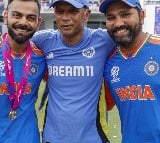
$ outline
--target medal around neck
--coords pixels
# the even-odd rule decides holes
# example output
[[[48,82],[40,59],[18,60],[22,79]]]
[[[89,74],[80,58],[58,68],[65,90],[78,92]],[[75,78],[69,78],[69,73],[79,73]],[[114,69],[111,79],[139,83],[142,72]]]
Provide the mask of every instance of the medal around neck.
[[[16,117],[16,111],[15,110],[11,110],[9,114],[9,116],[10,120],[14,120]]]
[[[14,66],[12,62],[11,52],[11,48],[9,44],[9,42],[8,35],[4,35],[2,45],[2,50],[4,61],[4,65],[6,77],[6,81],[9,89],[9,93],[8,97],[11,105],[11,109],[9,115],[9,119],[14,120],[16,117],[16,109],[19,107],[20,103],[21,100],[24,94],[25,88],[28,80],[28,76],[30,71],[31,60],[32,56],[32,48],[29,40],[26,49],[27,49],[26,54],[24,61],[24,63],[22,69],[22,73],[24,73],[20,77],[19,86],[18,84],[17,90],[15,87],[14,82]]]

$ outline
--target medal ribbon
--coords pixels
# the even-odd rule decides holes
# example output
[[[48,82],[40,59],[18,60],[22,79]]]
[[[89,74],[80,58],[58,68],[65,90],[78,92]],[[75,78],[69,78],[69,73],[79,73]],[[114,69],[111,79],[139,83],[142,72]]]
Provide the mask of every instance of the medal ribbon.
[[[22,75],[21,75],[19,84],[17,88],[18,89],[15,89],[14,82],[14,73],[12,61],[11,52],[11,48],[8,41],[8,35],[5,35],[3,39],[2,50],[4,59],[5,69],[6,77],[9,93],[9,98],[11,109],[11,110],[15,111],[19,106],[24,93],[28,78],[30,67],[31,62],[32,50],[30,43],[30,41],[28,41],[26,54],[22,71]]]

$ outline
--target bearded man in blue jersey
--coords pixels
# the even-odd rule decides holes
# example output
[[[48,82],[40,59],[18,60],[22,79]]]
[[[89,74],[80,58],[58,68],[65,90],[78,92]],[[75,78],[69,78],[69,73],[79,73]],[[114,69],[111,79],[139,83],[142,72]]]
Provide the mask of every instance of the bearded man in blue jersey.
[[[44,74],[46,67],[44,56],[40,50],[30,41],[30,39],[39,26],[41,22],[40,13],[40,6],[38,0],[9,0],[7,8],[4,14],[4,22],[7,26],[8,30],[8,34],[5,34],[0,37],[0,61],[1,65],[0,72],[0,143],[40,143],[40,139],[38,126],[36,114],[35,109],[35,103],[37,98],[37,94],[39,86]]]
[[[98,128],[96,125],[97,113],[97,106],[101,89],[102,82],[103,76],[104,65],[106,58],[111,52],[115,46],[115,44],[106,31],[101,29],[92,29],[85,27],[86,24],[90,15],[89,5],[88,0],[53,0],[51,7],[55,8],[54,9],[54,13],[56,22],[58,26],[58,31],[50,30],[46,30],[38,32],[33,38],[33,40],[36,44],[36,45],[42,49],[45,55],[48,67],[48,84],[49,90],[48,101],[47,114],[43,137],[43,142],[56,143],[107,143],[109,139],[101,138]]]
[[[111,55],[108,59],[106,63],[105,72],[105,77],[106,81],[119,112],[121,123],[122,143],[160,143],[160,116],[159,112],[160,102],[160,81],[159,83],[160,75],[159,69],[160,67],[160,36],[153,35],[142,31],[142,26],[144,23],[144,13],[138,0],[104,0],[100,6],[100,11],[106,15],[106,26],[109,33],[113,40],[118,43],[118,47]]]

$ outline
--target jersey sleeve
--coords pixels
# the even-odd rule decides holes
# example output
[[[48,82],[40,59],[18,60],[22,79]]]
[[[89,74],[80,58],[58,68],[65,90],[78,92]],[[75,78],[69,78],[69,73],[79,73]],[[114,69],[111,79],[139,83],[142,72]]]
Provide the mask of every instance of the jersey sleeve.
[[[117,45],[117,42],[116,44],[114,40],[113,42],[113,40],[108,33],[106,29],[98,28],[98,30],[97,30],[99,35],[97,36],[102,38],[102,42],[104,42],[104,43],[107,48],[107,58],[110,54],[111,53],[116,49]]]
[[[110,91],[108,86],[106,82],[104,81],[105,97],[107,105],[107,109],[108,111],[112,110],[115,104],[115,103],[113,99]]]
[[[36,32],[31,39],[32,42],[40,49],[45,53],[46,49],[50,47],[50,46],[47,45],[48,41],[47,43],[48,39],[52,38],[53,35],[55,35],[55,33],[54,29],[47,29],[45,30],[41,30]]]

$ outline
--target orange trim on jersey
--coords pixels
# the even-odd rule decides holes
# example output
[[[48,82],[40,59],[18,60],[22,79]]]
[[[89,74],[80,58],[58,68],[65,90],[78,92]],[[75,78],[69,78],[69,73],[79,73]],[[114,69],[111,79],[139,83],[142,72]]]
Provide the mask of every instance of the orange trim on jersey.
[[[36,47],[36,45],[32,43],[31,45],[32,47],[32,51],[36,54],[43,56],[44,55],[42,51]]]
[[[13,59],[23,59],[25,57],[26,53],[26,51],[21,53],[16,52],[12,50],[11,51],[11,55]],[[19,55],[18,57],[16,56]]]
[[[160,35],[152,35],[148,41],[150,43],[156,44],[160,45]]]
[[[21,53],[16,52],[11,50],[11,54],[12,58],[17,59],[23,59],[25,57],[26,53],[26,51]],[[31,42],[31,44],[32,52],[38,55],[44,56],[42,55],[44,55],[42,51],[39,49]],[[18,57],[16,56],[19,55]]]

